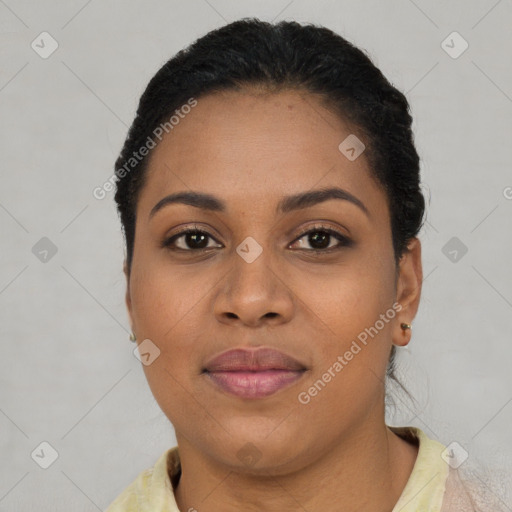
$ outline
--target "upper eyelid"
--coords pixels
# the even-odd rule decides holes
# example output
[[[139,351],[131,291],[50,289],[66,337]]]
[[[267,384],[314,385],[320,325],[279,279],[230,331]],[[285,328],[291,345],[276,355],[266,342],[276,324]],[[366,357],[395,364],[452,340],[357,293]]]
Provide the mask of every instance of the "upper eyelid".
[[[295,240],[309,233],[323,230],[326,231],[338,234],[344,238],[348,238],[348,236],[343,234],[339,230],[329,226],[321,225],[314,225],[303,229],[295,236]],[[209,232],[207,228],[203,228],[200,226],[187,226],[167,238],[168,239],[180,236],[186,234],[190,232],[197,232],[204,233],[211,237],[211,238],[216,239],[215,235],[213,235]]]
[[[297,235],[294,240],[296,240],[312,232],[322,231],[326,231],[331,234],[336,234],[343,238],[348,239],[349,237],[341,232],[337,229],[326,225],[314,225],[306,228]]]

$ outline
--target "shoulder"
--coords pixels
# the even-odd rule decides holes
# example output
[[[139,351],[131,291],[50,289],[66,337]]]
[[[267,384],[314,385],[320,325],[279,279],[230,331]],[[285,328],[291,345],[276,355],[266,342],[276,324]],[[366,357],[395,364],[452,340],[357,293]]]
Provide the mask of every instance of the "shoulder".
[[[149,492],[154,469],[152,467],[141,472],[133,482],[123,490],[123,491],[108,507],[105,512],[137,512],[142,510],[143,501],[145,500]]]
[[[505,469],[491,468],[478,459],[467,460],[456,467],[448,464],[445,453],[448,448],[438,441],[429,437],[420,428],[408,426],[409,427],[389,427],[393,432],[412,443],[419,443],[419,450],[416,463],[398,504],[396,510],[404,510],[406,504],[409,510],[419,511],[434,510],[438,512],[512,512],[509,502],[512,489],[512,471]]]
[[[445,490],[441,512],[506,512],[511,510],[507,505],[505,494],[512,483],[512,477],[500,472],[492,473],[481,468],[470,467],[465,469],[450,469],[446,482]]]
[[[180,465],[178,450],[174,447],[165,451],[158,459],[153,467],[146,469],[140,473],[132,483],[127,487],[123,491],[109,506],[105,512],[173,512],[178,511],[174,497],[173,485],[171,478],[175,479],[179,477]]]

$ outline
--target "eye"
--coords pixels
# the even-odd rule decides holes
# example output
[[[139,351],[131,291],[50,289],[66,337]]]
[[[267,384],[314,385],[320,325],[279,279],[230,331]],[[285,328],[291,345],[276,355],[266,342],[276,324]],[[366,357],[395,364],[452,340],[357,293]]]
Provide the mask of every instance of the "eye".
[[[302,233],[292,244],[297,244],[299,249],[308,251],[309,252],[329,252],[340,249],[344,247],[349,247],[353,245],[352,240],[335,230],[324,226],[315,226],[312,228]],[[309,244],[311,248],[307,248]]]
[[[186,228],[166,239],[162,243],[162,247],[165,247],[171,250],[184,251],[190,252],[222,247],[210,234],[205,231],[197,229]],[[219,245],[209,245],[212,241],[217,243]]]
[[[305,250],[306,252],[323,253],[328,253],[345,247],[349,247],[353,245],[352,241],[344,235],[333,229],[325,226],[314,226],[314,227],[300,234],[290,246],[297,245],[299,250]],[[215,248],[223,248],[222,244],[218,243],[209,233],[196,227],[192,228],[188,227],[181,230],[163,241],[161,246],[174,251],[197,252]]]

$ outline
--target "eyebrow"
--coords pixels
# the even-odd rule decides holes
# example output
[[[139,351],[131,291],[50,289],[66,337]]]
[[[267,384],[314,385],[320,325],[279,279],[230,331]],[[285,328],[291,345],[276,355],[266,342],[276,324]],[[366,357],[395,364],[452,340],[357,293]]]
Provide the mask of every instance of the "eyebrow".
[[[368,210],[362,201],[347,191],[337,187],[331,187],[297,194],[285,197],[279,202],[276,209],[276,213],[287,213],[295,210],[304,209],[329,200],[335,199],[347,201],[355,205],[359,208],[369,217]],[[189,205],[204,210],[219,212],[226,212],[226,206],[225,202],[209,194],[191,191],[193,192],[180,192],[168,195],[160,200],[152,209],[149,215],[150,219],[160,210],[166,206],[172,204],[182,204]]]

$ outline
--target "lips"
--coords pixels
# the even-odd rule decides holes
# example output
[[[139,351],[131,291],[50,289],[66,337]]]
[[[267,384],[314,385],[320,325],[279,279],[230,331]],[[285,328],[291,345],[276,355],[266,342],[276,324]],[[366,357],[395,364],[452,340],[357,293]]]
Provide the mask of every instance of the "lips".
[[[225,352],[214,358],[206,364],[203,372],[218,389],[241,398],[250,399],[263,398],[273,394],[299,380],[307,369],[302,363],[290,356],[274,349],[265,348],[255,350],[243,349],[236,349]]]
[[[307,368],[297,360],[288,355],[274,349],[265,348],[253,350],[245,349],[234,349],[223,353],[209,361],[205,366],[205,370],[209,372],[261,371],[270,370],[278,370],[301,371]]]

